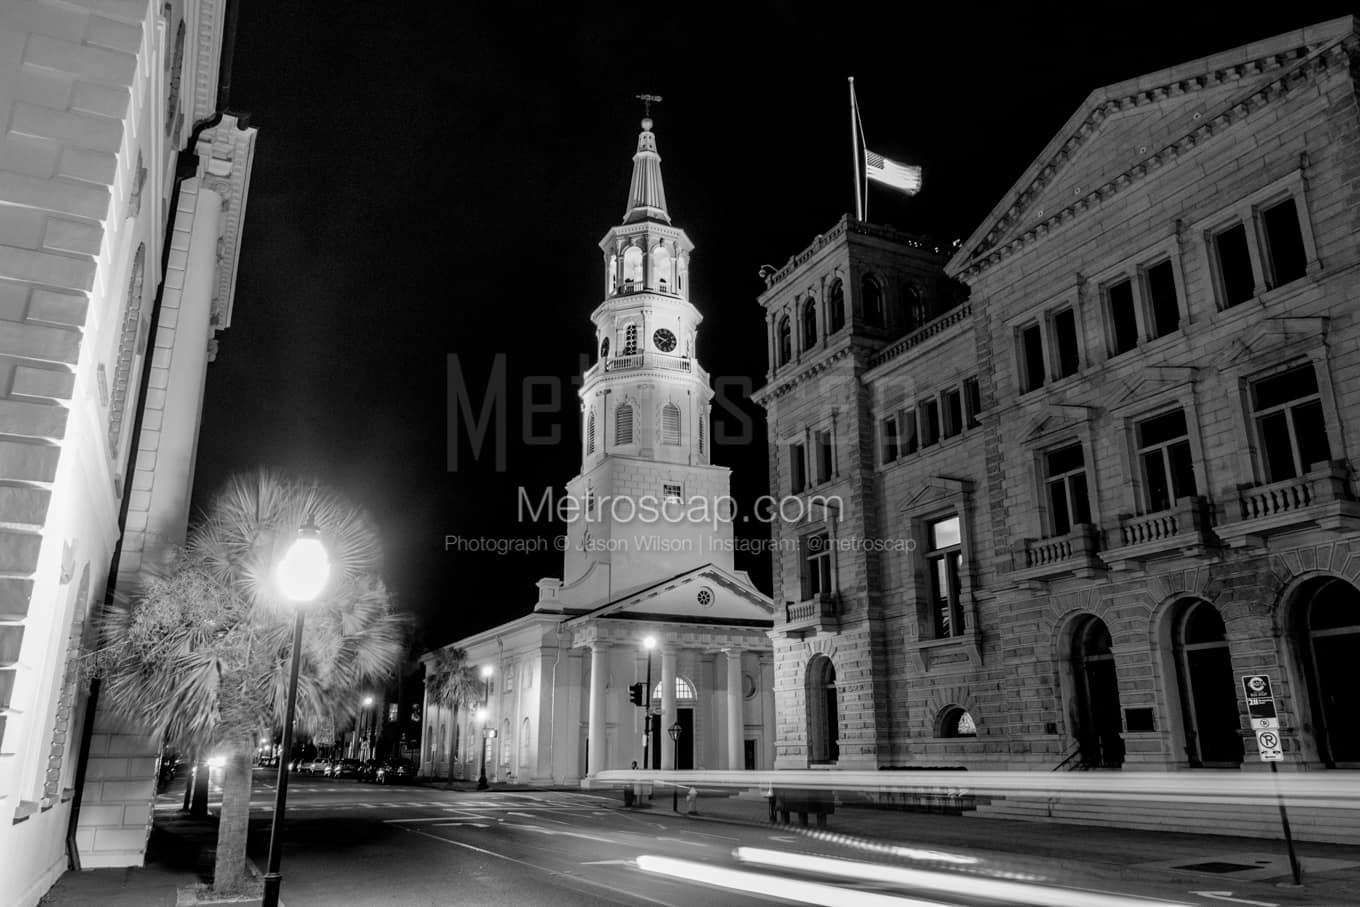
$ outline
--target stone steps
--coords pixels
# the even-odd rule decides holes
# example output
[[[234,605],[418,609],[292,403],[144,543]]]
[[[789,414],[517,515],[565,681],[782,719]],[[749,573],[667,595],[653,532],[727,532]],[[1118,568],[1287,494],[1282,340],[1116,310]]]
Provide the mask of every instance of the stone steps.
[[[1277,806],[1273,800],[1259,804],[1197,803],[1104,799],[1055,799],[995,798],[989,803],[979,803],[976,810],[964,814],[982,817],[1163,831],[1277,839],[1283,837]],[[1299,840],[1360,845],[1360,810],[1295,805],[1288,808],[1292,835]]]

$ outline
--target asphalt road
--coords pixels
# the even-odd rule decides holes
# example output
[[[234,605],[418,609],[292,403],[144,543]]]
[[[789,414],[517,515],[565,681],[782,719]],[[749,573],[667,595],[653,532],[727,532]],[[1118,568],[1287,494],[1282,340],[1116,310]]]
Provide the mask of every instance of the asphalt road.
[[[690,818],[672,813],[669,797],[660,796],[645,808],[624,810],[618,797],[586,792],[444,791],[415,786],[383,786],[294,774],[290,782],[283,865],[283,903],[289,907],[334,907],[338,905],[650,905],[843,904],[858,907],[1027,904],[1061,907],[1119,907],[1136,902],[1115,891],[1130,892],[1127,885],[1100,886],[1106,891],[1056,889],[944,866],[897,855],[847,852],[846,847],[772,827]],[[264,866],[274,794],[272,772],[258,771],[252,801],[251,857]],[[1143,895],[1183,895],[1170,900],[1203,905],[1205,901],[1155,886],[1139,887]],[[157,808],[178,810],[181,797],[168,795]]]

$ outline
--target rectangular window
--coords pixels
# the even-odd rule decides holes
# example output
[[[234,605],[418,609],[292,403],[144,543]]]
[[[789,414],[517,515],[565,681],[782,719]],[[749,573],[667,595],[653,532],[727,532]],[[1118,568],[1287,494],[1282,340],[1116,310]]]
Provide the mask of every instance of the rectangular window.
[[[1106,287],[1106,299],[1110,322],[1112,348],[1110,354],[1116,356],[1135,348],[1138,342],[1138,327],[1132,281],[1128,278]]]
[[[1056,364],[1058,376],[1065,377],[1075,374],[1080,367],[1080,358],[1075,313],[1071,307],[1056,313],[1053,317],[1053,330],[1057,360]]]
[[[1042,387],[1045,381],[1044,357],[1041,331],[1038,324],[1032,324],[1020,330],[1019,334],[1020,346],[1021,386],[1023,391],[1030,391]]]
[[[1252,384],[1253,415],[1267,483],[1282,481],[1303,475],[1332,459],[1315,371],[1311,364],[1305,364]]]
[[[943,436],[947,438],[956,436],[962,432],[963,425],[962,399],[960,390],[956,388],[943,392],[942,397]]]
[[[663,501],[682,501],[682,486],[677,483],[663,483]]]
[[[833,592],[831,550],[828,533],[820,532],[804,537],[803,542],[803,601],[822,595],[829,595]]]
[[[964,625],[960,593],[961,537],[960,517],[954,515],[929,523],[928,530],[927,572],[929,576],[934,638],[946,638],[963,633]]]
[[[980,424],[978,416],[981,411],[980,386],[977,377],[966,378],[963,385],[965,417],[966,428],[975,428]]]
[[[1262,211],[1261,218],[1265,244],[1265,262],[1267,266],[1267,285],[1270,290],[1306,276],[1307,258],[1295,200],[1291,197]]]
[[[818,430],[814,436],[816,443],[816,476],[819,483],[827,482],[831,479],[834,470],[832,434],[830,430]]]
[[[900,439],[901,453],[905,455],[915,453],[919,448],[919,442],[916,413],[911,408],[899,414],[898,422],[901,435]]]
[[[1213,236],[1212,244],[1218,272],[1219,284],[1224,308],[1231,307],[1251,299],[1255,294],[1255,286],[1245,226],[1239,223]]]
[[[1078,442],[1048,453],[1044,456],[1046,485],[1052,536],[1066,535],[1077,525],[1091,523],[1087,481],[1082,446]]]
[[[922,402],[919,407],[920,429],[921,438],[920,443],[923,448],[939,442],[940,434],[939,405],[937,400],[929,399]]]
[[[805,446],[802,442],[791,444],[789,448],[790,466],[790,491],[794,494],[799,494],[807,488],[807,467]]]
[[[882,460],[884,464],[894,462],[899,456],[899,445],[898,420],[896,416],[891,416],[881,420],[880,429],[882,452]]]
[[[1194,495],[1196,491],[1192,459],[1184,410],[1178,409],[1140,422],[1136,427],[1137,454],[1144,486],[1144,505],[1148,512],[1157,512],[1169,509],[1177,499]]]
[[[1161,337],[1178,330],[1180,318],[1179,306],[1172,261],[1166,260],[1145,269],[1143,273],[1144,288],[1150,310],[1153,338]]]

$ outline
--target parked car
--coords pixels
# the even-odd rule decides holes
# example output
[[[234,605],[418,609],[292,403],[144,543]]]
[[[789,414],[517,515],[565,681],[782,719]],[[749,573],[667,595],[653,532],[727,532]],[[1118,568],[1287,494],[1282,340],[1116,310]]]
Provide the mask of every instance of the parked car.
[[[327,777],[334,778],[357,777],[359,773],[361,763],[356,759],[341,759],[330,763],[325,773]]]
[[[302,771],[309,774],[324,774],[328,762],[323,759],[315,758],[313,759],[304,761],[301,766]]]
[[[415,765],[411,760],[403,759],[391,759],[377,767],[375,781],[380,784],[401,783],[407,782],[413,779],[415,774]]]

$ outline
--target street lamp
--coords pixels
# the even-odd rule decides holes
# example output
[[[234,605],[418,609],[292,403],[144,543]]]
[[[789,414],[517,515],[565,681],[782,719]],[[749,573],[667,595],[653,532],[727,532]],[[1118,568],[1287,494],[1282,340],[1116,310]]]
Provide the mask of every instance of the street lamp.
[[[281,883],[282,827],[286,804],[288,773],[288,756],[291,752],[304,614],[303,605],[315,601],[325,587],[330,575],[330,560],[313,517],[309,515],[276,571],[276,582],[283,597],[296,605],[290,661],[290,675],[276,788],[276,800],[272,820],[267,869],[264,879],[262,907],[277,907]]]
[[[484,707],[477,711],[476,716],[482,727],[483,742],[480,755],[480,772],[477,787],[478,790],[486,790],[488,786],[485,769],[486,765],[487,732],[486,723],[488,714],[488,710]]]
[[[678,742],[683,729],[680,723],[677,721],[668,728],[668,734],[674,743],[675,749],[675,766],[678,768],[679,761],[678,756]],[[673,785],[673,811],[678,812],[678,785]]]
[[[374,696],[366,695],[361,701],[362,709],[356,723],[356,727],[351,750],[351,758],[369,758],[371,754],[371,747],[365,747],[372,734],[372,721],[368,711],[374,705]]]
[[[652,725],[650,699],[652,688],[652,652],[656,645],[656,637],[649,635],[644,638],[643,643],[647,653],[647,671],[644,714],[645,726],[642,768],[647,771],[651,766],[649,762],[652,732]]]

